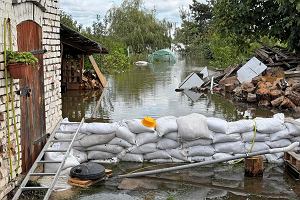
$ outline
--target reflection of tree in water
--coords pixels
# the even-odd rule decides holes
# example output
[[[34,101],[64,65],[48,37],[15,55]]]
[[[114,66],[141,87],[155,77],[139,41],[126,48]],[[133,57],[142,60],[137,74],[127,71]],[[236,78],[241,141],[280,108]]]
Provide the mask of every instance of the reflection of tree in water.
[[[102,91],[98,90],[99,91],[83,91],[77,90],[75,91],[68,91],[62,95],[62,114],[64,118],[67,117],[71,121],[79,121],[84,117],[90,117],[94,110],[99,99],[101,95]]]
[[[113,78],[114,80],[112,84],[113,94],[112,98],[116,101],[117,96],[123,98],[124,103],[125,102],[130,102],[130,104],[138,104],[140,105],[142,103],[143,95],[146,95],[148,91],[149,92],[153,91],[155,87],[156,77],[154,73],[153,72],[151,67],[141,67],[139,68],[135,68],[127,72],[122,73],[114,75]]]

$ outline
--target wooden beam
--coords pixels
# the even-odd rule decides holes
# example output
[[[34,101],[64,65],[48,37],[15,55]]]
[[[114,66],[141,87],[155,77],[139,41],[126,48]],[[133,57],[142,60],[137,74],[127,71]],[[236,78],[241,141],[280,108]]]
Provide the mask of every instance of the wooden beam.
[[[99,79],[101,84],[103,87],[104,89],[107,85],[107,82],[105,77],[101,72],[95,60],[91,54],[89,57],[89,59]]]

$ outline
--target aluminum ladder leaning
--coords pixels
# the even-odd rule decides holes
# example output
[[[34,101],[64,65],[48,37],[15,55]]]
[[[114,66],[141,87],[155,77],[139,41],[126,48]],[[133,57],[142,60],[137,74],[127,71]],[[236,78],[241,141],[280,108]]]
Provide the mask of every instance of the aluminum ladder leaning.
[[[64,122],[60,121],[57,125],[52,133],[49,138],[47,142],[41,151],[39,155],[35,161],[19,187],[13,198],[13,200],[18,200],[23,191],[46,190],[47,192],[45,193],[44,200],[48,200],[59,177],[66,160],[66,159],[69,155],[74,142],[78,134],[80,129],[84,122],[84,118],[82,118],[81,122]],[[53,177],[53,179],[49,187],[28,187],[26,186],[31,177],[33,177],[34,176],[40,176],[38,177],[44,176]],[[40,164],[44,164],[47,163],[55,163],[60,164],[56,173],[36,173],[35,171],[39,165]],[[43,160],[43,158],[46,152],[61,152],[65,154],[62,161],[49,161]],[[52,145],[51,144],[57,143],[60,142],[70,143],[67,149],[61,150],[51,150],[48,148]],[[54,138],[56,133],[59,133],[75,133],[72,139],[56,140]],[[71,132],[69,131],[58,131],[62,124],[63,125],[69,125],[67,124],[79,125],[76,131]]]

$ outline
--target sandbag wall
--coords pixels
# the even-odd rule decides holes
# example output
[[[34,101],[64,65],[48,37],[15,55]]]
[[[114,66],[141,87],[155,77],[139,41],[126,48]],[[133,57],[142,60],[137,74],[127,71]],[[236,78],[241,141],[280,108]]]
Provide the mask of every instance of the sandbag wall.
[[[239,154],[258,151],[287,146],[296,141],[300,141],[300,127],[290,123],[284,123],[284,114],[277,114],[270,118],[257,118],[253,120],[243,120],[230,122],[217,118],[206,117],[200,114],[195,113],[185,116],[176,118],[172,116],[158,118],[156,128],[150,128],[143,125],[140,119],[126,120],[115,123],[85,123],[80,130],[80,133],[74,144],[71,157],[67,161],[64,168],[70,167],[86,161],[111,162],[127,161],[136,162],[151,162],[155,163],[178,162],[196,162],[233,156]],[[279,163],[283,162],[283,153],[265,155],[265,159],[269,162],[274,163]],[[61,159],[61,155],[52,152],[46,154],[46,159],[51,160]],[[75,131],[78,125],[62,125],[60,129],[63,131]],[[67,139],[73,136],[70,134],[56,133],[56,139]],[[45,168],[47,172],[53,171],[54,165],[49,164]],[[51,148],[64,149],[65,144],[63,143]]]

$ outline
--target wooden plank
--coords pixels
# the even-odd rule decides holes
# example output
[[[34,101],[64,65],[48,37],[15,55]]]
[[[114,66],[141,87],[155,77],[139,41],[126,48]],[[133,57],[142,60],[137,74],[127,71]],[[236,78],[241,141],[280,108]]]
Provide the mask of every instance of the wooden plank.
[[[89,57],[89,59],[99,79],[101,84],[103,87],[104,89],[107,85],[107,82],[105,77],[101,72],[95,60],[91,54]]]

